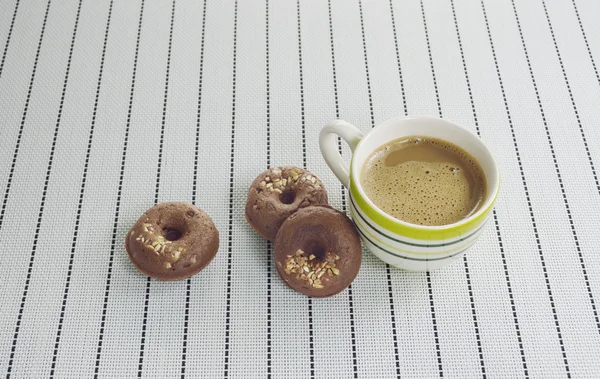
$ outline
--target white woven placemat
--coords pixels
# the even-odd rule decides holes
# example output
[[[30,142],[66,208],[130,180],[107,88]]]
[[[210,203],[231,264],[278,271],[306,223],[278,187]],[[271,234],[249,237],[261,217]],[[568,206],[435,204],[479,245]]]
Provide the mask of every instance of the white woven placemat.
[[[600,58],[600,3],[594,0],[351,0],[175,0],[7,0],[0,3],[0,374],[8,378],[180,378],[434,378],[597,378],[600,372],[600,244],[597,239],[600,220],[600,81],[597,63]],[[271,165],[293,164],[307,167],[324,180],[334,207],[346,211],[347,196],[320,156],[317,140],[320,128],[330,119],[343,118],[366,131],[381,121],[406,113],[442,116],[475,130],[492,146],[502,170],[502,190],[493,218],[480,240],[462,260],[431,274],[406,272],[389,268],[365,250],[361,272],[349,289],[330,299],[309,299],[286,288],[273,269],[271,246],[249,229],[243,214],[246,192],[254,176]],[[122,246],[126,231],[147,207],[169,200],[192,201],[211,215],[221,234],[221,249],[211,265],[191,280],[172,283],[149,280],[133,269]]]

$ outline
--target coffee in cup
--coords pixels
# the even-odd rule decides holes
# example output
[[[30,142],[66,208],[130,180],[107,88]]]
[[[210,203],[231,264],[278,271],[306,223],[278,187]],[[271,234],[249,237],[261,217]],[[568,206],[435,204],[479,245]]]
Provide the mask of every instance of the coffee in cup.
[[[468,152],[449,142],[436,138],[420,136],[408,136],[386,143],[373,152],[367,159],[362,169],[361,184],[368,198],[384,212],[400,220],[414,224],[436,226],[452,224],[470,216],[478,210],[486,197],[486,182],[483,170],[478,163]]]

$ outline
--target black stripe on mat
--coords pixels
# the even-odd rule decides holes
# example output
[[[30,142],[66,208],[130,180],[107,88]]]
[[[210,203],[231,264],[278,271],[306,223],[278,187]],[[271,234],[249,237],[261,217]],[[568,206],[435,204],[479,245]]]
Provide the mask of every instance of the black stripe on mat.
[[[395,48],[399,78],[403,104],[404,115],[408,114],[407,102],[402,71],[401,64],[399,49],[398,44],[397,31],[393,6],[393,1],[389,0],[390,8],[390,12]]]
[[[162,163],[162,158],[164,142],[164,137],[166,122],[166,118],[168,102],[168,91],[170,71],[171,56],[176,4],[176,0],[173,0],[171,14],[166,70],[165,79],[165,85],[161,127],[159,141],[159,147],[157,161],[157,171],[154,201],[154,205],[158,204]],[[141,378],[143,373],[143,364],[145,349],[146,336],[149,305],[151,289],[151,277],[148,277],[146,281],[146,286],[142,324],[139,359],[138,364],[138,378]]]
[[[52,359],[52,364],[50,374],[50,378],[54,377],[62,330],[69,292],[73,266],[76,250],[78,238],[79,228],[87,178],[96,122],[96,118],[99,101],[107,45],[111,19],[113,6],[113,0],[111,0],[109,6],[100,64],[93,110],[84,165],[83,175],[81,184],[71,249],[67,274],[58,326],[55,339],[55,344]]]
[[[6,57],[12,34],[16,17],[18,11],[20,0],[17,0],[16,3],[8,33],[6,42],[2,57],[0,64],[0,78],[2,75],[3,69]]]
[[[237,40],[238,0],[234,1],[234,20],[233,43],[233,49],[232,108],[230,162],[229,195],[228,239],[227,277],[226,288],[226,308],[225,331],[224,362],[224,378],[228,378],[229,374],[229,359],[230,337],[231,298],[232,274],[232,251],[233,235],[232,231],[233,225],[233,201],[234,179],[234,151],[235,147],[236,101],[236,86],[237,82],[236,78],[237,70]]]
[[[204,48],[205,44],[206,10],[207,0],[203,1],[202,25],[199,75],[198,84],[197,116],[196,123],[195,146],[194,154],[193,181],[191,199],[192,204],[196,205],[198,169],[200,136],[201,110],[202,101],[203,79]],[[189,316],[191,289],[191,278],[186,279],[186,292],[185,309],[184,324],[182,348],[181,379],[185,378],[186,371],[187,351],[187,345],[189,329]]]
[[[307,156],[306,133],[305,110],[304,85],[303,76],[302,46],[301,41],[301,22],[300,1],[296,0],[297,16],[297,25],[298,47],[299,71],[301,110],[301,124],[302,138],[303,160],[303,167],[307,169]],[[315,377],[314,341],[313,328],[312,300],[309,296],[307,300],[308,312],[309,336],[309,353],[310,379]]]
[[[314,344],[314,332],[313,321],[312,304],[312,300],[310,297],[307,299],[308,307],[309,331],[309,344],[310,366],[310,378],[315,378],[315,367]]]
[[[267,170],[271,165],[271,111],[270,70],[269,32],[269,0],[265,0],[265,64],[266,86],[266,134]],[[270,379],[272,375],[272,273],[273,257],[272,244],[268,240],[267,245],[267,332],[267,378]]]
[[[185,300],[184,323],[183,334],[182,351],[181,374],[181,379],[185,378],[185,374],[187,354],[187,345],[189,321],[190,295],[191,297],[191,278],[186,279],[186,295]]]
[[[9,379],[12,371],[22,318],[30,284],[35,257],[37,249],[46,200],[56,147],[59,134],[59,129],[61,122],[71,65],[73,52],[76,39],[79,22],[80,13],[83,0],[79,0],[74,27],[72,35],[68,58],[56,122],[53,137],[46,173],[42,196],[41,200],[31,254],[24,288],[18,316],[12,343],[11,352],[7,369],[7,379]],[[50,3],[49,1],[46,11],[46,15],[42,29],[42,35],[40,39],[40,47]]]
[[[10,170],[2,203],[2,207],[0,211],[0,228],[2,227],[13,177],[17,160],[22,137],[33,88],[37,70],[38,63],[47,21],[51,2],[51,0],[49,0],[46,9],[42,25],[33,67],[32,73],[29,84],[27,95],[18,133]]]
[[[525,378],[529,378],[529,375],[525,356],[524,347],[521,334],[516,307],[509,275],[507,261],[504,248],[499,225],[497,214],[494,209],[493,215],[496,232],[499,244],[500,252],[503,264],[503,267],[506,279],[509,297],[512,311],[513,319],[515,326],[516,332],[523,369]]]
[[[470,302],[474,328],[475,332],[481,370],[482,378],[487,378],[486,373],[484,361],[484,357],[482,347],[480,334],[474,299],[469,269],[467,256],[463,254],[463,260]]]
[[[439,117],[443,117],[440,98],[437,83],[437,79],[435,71],[431,48],[430,41],[428,33],[428,30],[424,7],[423,0],[420,0],[420,6],[421,10],[425,36],[429,59],[430,67],[431,72],[434,86],[436,99],[438,110]]]
[[[577,18],[581,33],[586,46],[587,51],[597,80],[600,86],[600,76],[594,59],[588,41],[587,36],[582,23],[577,6],[575,0],[571,0],[574,8],[575,14]],[[600,190],[600,183],[596,182],[599,192]]]
[[[336,70],[334,42],[332,13],[331,0],[328,0],[328,10],[330,33],[330,39],[332,59],[333,79],[334,85],[335,107],[336,119],[340,119],[339,101]],[[349,285],[348,290],[349,311],[350,321],[351,341],[353,365],[353,371],[354,379],[358,377],[357,357],[355,328],[354,323],[354,317],[352,285]],[[341,185],[341,191],[342,209],[344,213],[347,213],[347,209],[345,195],[345,187]],[[341,137],[338,137],[338,150],[341,155],[342,152]],[[311,304],[309,301],[309,307]]]
[[[303,74],[302,46],[301,31],[301,19],[300,4],[300,0],[296,0],[297,10],[297,23],[298,45],[299,67],[300,92],[301,112],[302,145],[303,153],[303,167],[307,167],[306,144],[306,131],[305,108],[304,81]]]
[[[107,314],[107,310],[112,278],[112,270],[116,245],[119,217],[126,159],[131,120],[135,89],[140,40],[142,27],[144,4],[145,0],[141,0],[140,11],[133,68],[131,86],[125,130],[119,180],[113,225],[113,229],[107,270],[107,274],[103,307],[98,339],[96,359],[94,371],[94,378],[98,379],[101,357],[103,340]]]
[[[396,374],[397,378],[401,378],[398,340],[396,323],[392,281],[390,265],[386,265],[386,269],[389,299],[390,303],[390,308],[392,327],[396,368]],[[408,115],[408,108],[405,90],[401,63],[398,42],[397,31],[394,12],[393,1],[389,0],[390,10],[390,15],[391,19],[397,63],[400,86],[402,96],[404,115]]]
[[[559,322],[557,314],[549,278],[546,266],[540,239],[530,197],[523,166],[519,150],[513,123],[501,75],[489,24],[484,2],[481,0],[482,10],[492,53],[501,91],[512,138],[516,156],[521,176],[523,186],[525,193],[533,229],[540,259],[549,299],[554,321],[560,346],[563,353],[564,363],[567,375],[570,377],[570,372],[567,360]]]
[[[364,21],[362,5],[362,1],[358,0],[359,11],[361,28],[361,32],[363,49],[365,69],[368,95],[370,112],[371,127],[374,128],[375,124],[374,112],[371,85],[369,70],[368,58],[366,40],[364,25]]]
[[[598,192],[600,193],[600,187],[594,164],[588,146],[587,141],[580,117],[577,109],[572,91],[555,36],[554,32],[547,9],[545,1],[541,0],[544,10],[555,49],[569,95],[573,109],[578,125],[581,136],[587,155],[590,166]],[[562,194],[570,224],[571,229],[576,247],[590,302],[598,330],[600,333],[600,321],[591,288],[587,271],[576,231],[569,204],[568,203],[560,172],[555,157],[555,167],[558,176]],[[547,137],[554,156],[551,138],[548,129],[546,128]],[[534,74],[531,71],[532,79]],[[540,108],[541,110],[541,101]]]
[[[432,316],[432,323],[433,329],[434,339],[436,346],[436,354],[438,366],[439,376],[443,378],[443,370],[441,352],[439,346],[439,338],[437,325],[437,321],[435,315],[435,311],[434,300],[431,281],[431,276],[429,270],[426,273],[426,279],[429,298],[430,305],[430,309]]]
[[[394,349],[395,360],[396,374],[397,378],[401,378],[400,363],[399,352],[396,321],[395,313],[394,300],[392,286],[391,270],[389,266],[390,265],[386,265],[386,273],[388,289],[388,294],[390,309],[391,321],[392,333]]]

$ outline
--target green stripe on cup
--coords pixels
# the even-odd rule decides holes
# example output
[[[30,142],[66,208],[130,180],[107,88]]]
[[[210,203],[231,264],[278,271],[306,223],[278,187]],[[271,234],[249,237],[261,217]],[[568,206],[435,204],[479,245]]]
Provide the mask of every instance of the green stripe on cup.
[[[397,237],[399,235],[393,234],[395,237],[392,236],[383,232],[378,228],[373,225],[366,219],[363,216],[358,210],[355,203],[353,198],[351,196],[350,199],[351,211],[354,218],[355,213],[361,220],[379,235],[386,238],[399,243],[406,245],[420,247],[439,247],[450,246],[459,243],[468,239],[472,237],[480,231],[485,225],[487,221],[483,223],[474,231],[469,234],[463,236],[459,239],[455,239],[449,242],[435,243],[428,243],[424,244],[409,242]],[[355,220],[356,223],[356,217]]]
[[[459,238],[477,229],[488,216],[492,209],[494,202],[491,202],[487,209],[476,217],[466,222],[457,225],[433,229],[431,228],[415,226],[405,223],[401,223],[383,215],[377,210],[370,205],[357,189],[354,177],[350,178],[350,193],[357,207],[381,228],[391,233],[417,240],[434,241]]]
[[[398,258],[415,261],[436,261],[449,259],[458,255],[465,252],[469,248],[466,248],[455,253],[443,257],[429,258],[421,258],[411,257],[400,255],[389,250],[385,248],[374,242],[359,229],[359,234],[370,243],[378,248],[384,252]]]
[[[485,225],[485,223],[481,225],[478,229],[465,237],[448,243],[430,244],[417,244],[404,241],[400,239],[394,238],[382,233],[371,225],[359,212],[351,198],[351,204],[350,210],[354,221],[362,232],[367,234],[380,245],[384,245],[391,249],[395,249],[401,252],[419,255],[429,255],[433,254],[435,255],[446,254],[455,250],[456,250],[456,247],[450,250],[442,251],[433,253],[429,252],[415,252],[405,251],[397,247],[387,244],[375,235],[371,234],[363,224],[364,221],[377,235],[405,245],[417,247],[432,248],[445,247],[452,246],[469,239],[479,232]],[[471,245],[473,241],[470,241],[457,248],[461,249],[467,245]]]

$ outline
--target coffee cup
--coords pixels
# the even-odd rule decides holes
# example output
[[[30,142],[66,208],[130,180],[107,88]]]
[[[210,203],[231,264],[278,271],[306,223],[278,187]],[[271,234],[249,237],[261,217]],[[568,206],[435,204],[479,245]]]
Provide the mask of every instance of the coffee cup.
[[[426,116],[408,116],[388,120],[380,124],[365,134],[346,121],[336,120],[329,123],[321,130],[319,138],[321,152],[327,164],[344,186],[348,189],[350,211],[364,244],[372,253],[383,261],[398,268],[415,271],[428,271],[442,267],[459,258],[477,241],[490,217],[499,191],[500,177],[497,164],[490,150],[478,136],[467,129],[444,119]],[[370,155],[383,145],[402,138],[413,136],[420,136],[438,139],[454,145],[465,151],[476,160],[485,175],[486,191],[480,207],[471,215],[451,224],[435,226],[414,224],[394,217],[380,209],[366,194],[361,184],[362,169]],[[352,151],[350,165],[345,163],[338,149],[337,136],[343,137]]]

